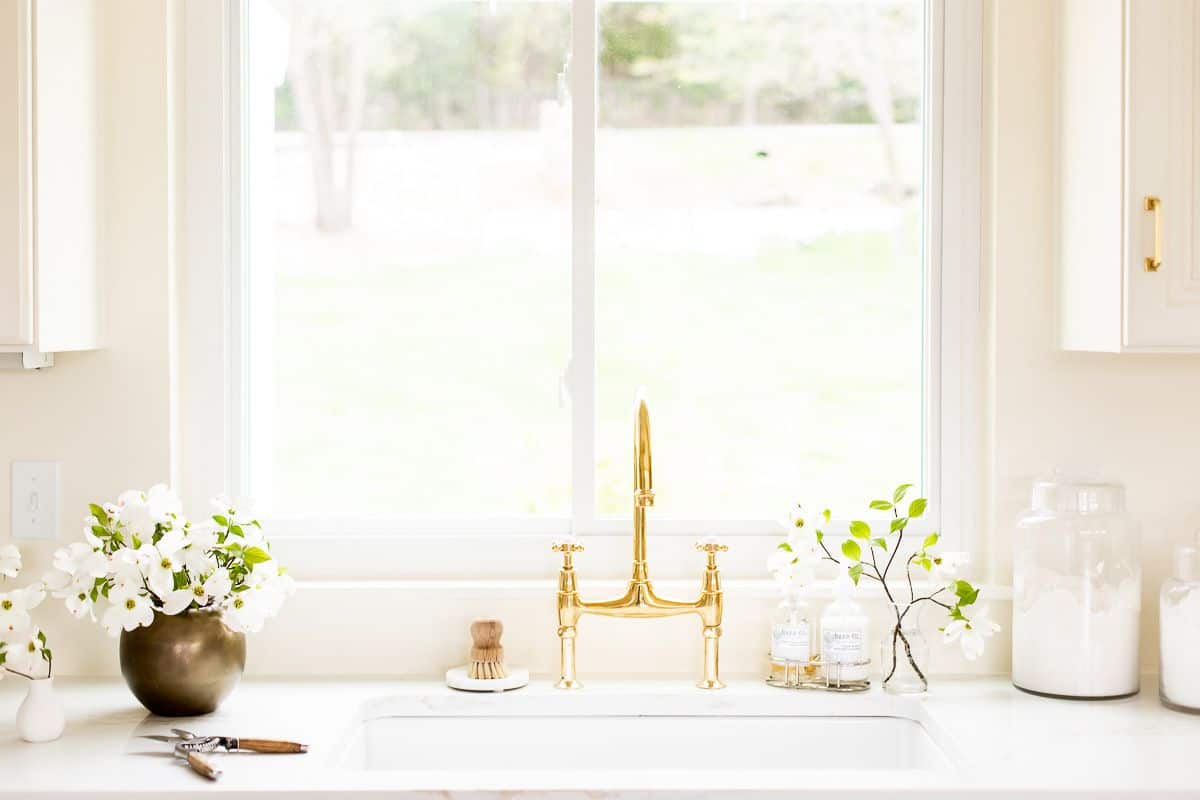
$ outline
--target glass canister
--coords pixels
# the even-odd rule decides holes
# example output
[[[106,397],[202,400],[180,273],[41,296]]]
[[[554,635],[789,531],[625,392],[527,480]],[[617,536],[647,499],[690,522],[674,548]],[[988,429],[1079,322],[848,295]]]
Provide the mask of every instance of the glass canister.
[[[1160,595],[1160,698],[1166,706],[1179,710],[1200,713],[1200,546],[1185,546],[1176,549],[1173,576],[1164,581]]]
[[[1060,697],[1097,699],[1129,696],[1139,690],[1139,625],[1141,582],[1137,524],[1125,510],[1124,487],[1118,484],[1057,479],[1035,481],[1031,509],[1018,517],[1018,534],[1014,552],[1013,683],[1017,688],[1033,693]]]

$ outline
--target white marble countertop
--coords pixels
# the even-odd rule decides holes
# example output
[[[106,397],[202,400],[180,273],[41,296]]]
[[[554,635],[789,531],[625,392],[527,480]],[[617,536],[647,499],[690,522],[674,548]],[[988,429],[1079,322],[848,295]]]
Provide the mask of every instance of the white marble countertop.
[[[1152,677],[1144,680],[1141,695],[1122,701],[1088,702],[1045,699],[1022,694],[1002,678],[941,680],[920,700],[892,697],[876,690],[859,695],[783,691],[754,680],[732,681],[726,691],[702,693],[684,679],[655,681],[592,678],[583,690],[564,694],[541,679],[514,694],[472,695],[450,691],[439,683],[395,680],[294,682],[247,681],[216,714],[199,720],[169,720],[148,716],[119,681],[61,681],[58,687],[68,718],[66,734],[56,742],[30,745],[17,739],[13,719],[24,689],[22,680],[9,678],[0,687],[0,797],[82,798],[114,793],[152,797],[341,797],[362,792],[373,797],[572,797],[792,797],[887,797],[1047,797],[1073,793],[1079,797],[1200,797],[1200,717],[1170,711],[1160,706]],[[471,770],[473,748],[488,746],[471,738],[470,720],[463,720],[462,770],[364,771],[341,764],[349,734],[359,720],[380,715],[580,715],[646,713],[671,715],[895,715],[917,719],[949,750],[957,768],[934,783],[907,781],[886,770],[816,770],[806,773],[801,787],[750,769],[714,780],[714,771],[662,774],[614,769],[583,774],[551,771],[488,773]],[[219,783],[205,782],[168,754],[168,746],[135,737],[144,733],[165,733],[172,725],[207,733],[294,739],[311,743],[308,755],[214,755],[225,775]],[[717,740],[697,758],[718,759],[731,742]]]

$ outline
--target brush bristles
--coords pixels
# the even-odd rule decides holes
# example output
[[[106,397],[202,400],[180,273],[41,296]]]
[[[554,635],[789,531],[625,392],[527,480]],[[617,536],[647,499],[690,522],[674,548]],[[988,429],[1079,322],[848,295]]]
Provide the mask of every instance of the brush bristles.
[[[489,680],[500,679],[508,677],[508,672],[503,662],[499,661],[478,661],[474,660],[469,663],[468,674],[470,678],[480,680]]]

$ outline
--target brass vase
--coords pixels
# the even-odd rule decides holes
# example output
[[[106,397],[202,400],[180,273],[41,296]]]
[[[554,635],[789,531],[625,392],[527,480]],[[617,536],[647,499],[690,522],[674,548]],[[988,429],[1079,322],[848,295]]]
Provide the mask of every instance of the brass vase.
[[[132,693],[145,708],[159,716],[195,716],[213,712],[236,686],[244,669],[246,652],[245,634],[231,631],[223,622],[219,610],[191,610],[171,616],[156,612],[152,625],[121,633],[119,649],[121,672]]]

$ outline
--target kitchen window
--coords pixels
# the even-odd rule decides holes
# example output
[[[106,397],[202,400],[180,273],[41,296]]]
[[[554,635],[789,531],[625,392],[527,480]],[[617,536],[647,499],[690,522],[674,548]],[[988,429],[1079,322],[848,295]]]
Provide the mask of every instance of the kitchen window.
[[[931,0],[437,0],[339,4],[297,0],[227,2],[187,6],[188,247],[184,450],[186,484],[254,496],[279,537],[412,536],[610,534],[628,529],[633,397],[644,388],[651,409],[657,497],[650,533],[771,535],[790,502],[822,503],[846,519],[867,515],[866,501],[911,480],[931,499],[930,523],[968,546],[972,508],[979,331],[980,6]]]

